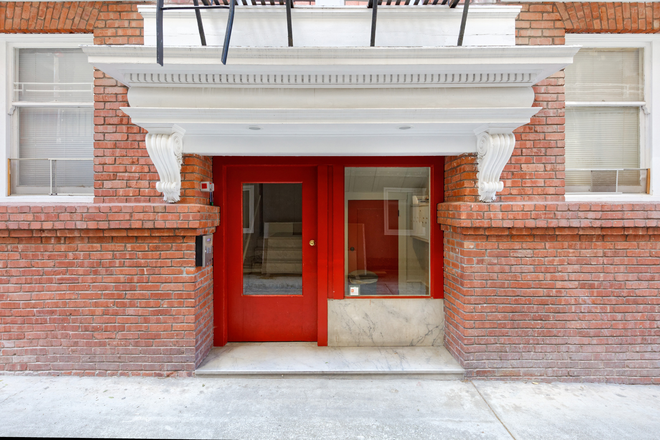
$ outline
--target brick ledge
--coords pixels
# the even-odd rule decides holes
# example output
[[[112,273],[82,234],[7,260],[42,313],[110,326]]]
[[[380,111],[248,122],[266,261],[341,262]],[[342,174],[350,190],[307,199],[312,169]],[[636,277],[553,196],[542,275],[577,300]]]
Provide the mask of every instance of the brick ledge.
[[[220,207],[214,206],[187,204],[167,205],[161,204],[22,204],[0,204],[0,230],[24,229],[41,230],[80,229],[200,229],[217,227],[220,221],[219,217]]]
[[[463,228],[656,228],[660,227],[660,203],[617,203],[597,202],[589,203],[579,202],[479,203],[455,203],[441,203],[437,205],[437,222],[444,227]]]

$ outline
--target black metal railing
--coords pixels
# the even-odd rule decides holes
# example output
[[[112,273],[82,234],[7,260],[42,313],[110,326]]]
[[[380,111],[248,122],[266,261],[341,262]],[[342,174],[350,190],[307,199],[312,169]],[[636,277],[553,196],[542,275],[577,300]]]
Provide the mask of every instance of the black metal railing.
[[[163,16],[165,11],[172,10],[195,10],[198,29],[202,46],[206,46],[206,38],[201,13],[202,9],[228,9],[229,11],[221,59],[223,64],[226,64],[232,31],[236,5],[278,5],[286,7],[286,14],[288,42],[289,47],[293,47],[293,36],[291,10],[294,6],[294,0],[201,0],[201,6],[198,0],[193,0],[193,5],[171,5],[165,6],[164,0],[157,0],[156,30],[157,34],[157,63],[162,66],[164,62],[164,45]],[[451,9],[455,8],[461,0],[368,0],[367,8],[372,8],[372,16],[370,46],[374,48],[376,41],[377,13],[379,6],[407,6],[430,5],[447,5]],[[470,0],[463,0],[464,5],[458,37],[457,46],[462,46],[467,19]]]

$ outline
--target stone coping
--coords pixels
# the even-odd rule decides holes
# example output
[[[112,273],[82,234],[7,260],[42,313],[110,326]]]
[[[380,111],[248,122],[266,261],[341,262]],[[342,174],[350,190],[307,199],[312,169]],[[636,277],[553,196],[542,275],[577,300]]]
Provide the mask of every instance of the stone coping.
[[[660,227],[660,203],[555,202],[497,203],[452,202],[437,204],[437,221],[439,225],[456,228],[656,228]]]
[[[63,229],[204,229],[218,227],[220,220],[220,207],[212,206],[189,204],[176,204],[172,205],[158,204],[67,204],[63,203],[51,204],[9,204],[0,204],[0,230],[5,229],[58,230]]]

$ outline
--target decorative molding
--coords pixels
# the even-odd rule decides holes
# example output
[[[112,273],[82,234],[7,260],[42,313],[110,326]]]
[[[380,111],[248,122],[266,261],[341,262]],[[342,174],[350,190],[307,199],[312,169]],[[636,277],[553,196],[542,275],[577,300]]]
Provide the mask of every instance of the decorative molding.
[[[127,86],[130,107],[122,109],[134,123],[152,133],[170,133],[174,125],[186,131],[184,152],[205,155],[280,155],[303,156],[326,155],[452,155],[476,152],[475,132],[508,133],[527,123],[541,108],[532,106],[534,96],[533,85],[571,63],[579,47],[555,46],[392,47],[239,47],[232,43],[231,59],[226,66],[221,64],[219,47],[202,46],[166,46],[164,67],[155,64],[155,46],[84,46],[90,63]]]
[[[513,152],[515,145],[515,137],[513,133],[497,134],[491,134],[483,131],[477,138],[478,187],[479,197],[482,202],[490,202],[494,201],[496,192],[502,191],[504,184],[500,180],[501,173],[508,162]]]
[[[164,200],[169,203],[174,203],[180,201],[181,177],[180,171],[183,161],[182,157],[183,151],[183,131],[177,130],[170,134],[149,133],[146,137],[146,145],[148,153],[156,168],[159,175],[160,181],[156,185],[156,189],[163,193]]]
[[[571,63],[574,54],[579,50],[577,46],[429,47],[231,47],[231,61],[225,66],[221,65],[219,49],[215,47],[165,47],[166,64],[163,68],[155,63],[155,47],[143,46],[98,46],[83,46],[89,57],[89,62],[127,86],[206,87],[222,88],[227,87],[355,87],[359,88],[430,87],[530,87]]]
[[[387,86],[408,85],[440,85],[444,86],[459,85],[496,85],[500,84],[523,85],[531,85],[537,76],[536,72],[478,73],[458,73],[454,72],[446,73],[348,74],[239,74],[189,73],[145,73],[132,72],[124,74],[127,81],[134,85],[218,85],[241,86],[340,86],[369,85],[376,86],[383,85]]]

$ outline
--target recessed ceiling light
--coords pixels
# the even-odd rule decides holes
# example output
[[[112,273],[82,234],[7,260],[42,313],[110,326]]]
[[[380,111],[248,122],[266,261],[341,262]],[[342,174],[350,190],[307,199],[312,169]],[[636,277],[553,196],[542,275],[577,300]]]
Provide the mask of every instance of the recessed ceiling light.
[[[261,128],[257,126],[249,126],[251,127],[247,127],[251,130],[261,130]]]
[[[409,126],[402,126],[398,128],[401,130],[407,130],[412,128]]]

